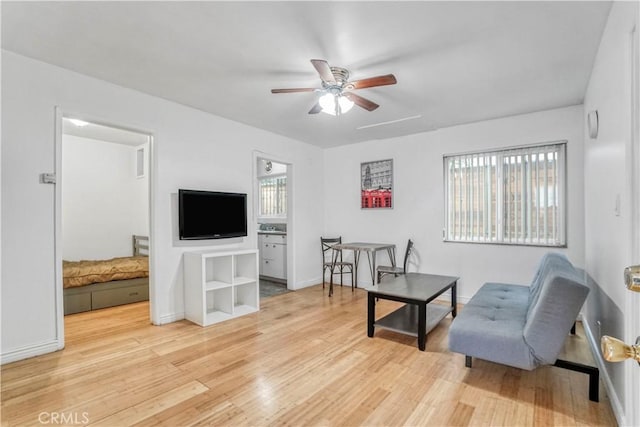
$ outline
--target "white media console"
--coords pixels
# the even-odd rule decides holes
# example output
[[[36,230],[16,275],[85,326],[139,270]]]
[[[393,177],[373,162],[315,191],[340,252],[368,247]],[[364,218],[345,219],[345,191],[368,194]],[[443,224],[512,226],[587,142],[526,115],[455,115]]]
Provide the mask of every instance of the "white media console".
[[[196,251],[184,253],[184,282],[185,318],[201,326],[206,326],[219,322],[258,311],[259,307],[258,250],[251,249],[235,251]]]

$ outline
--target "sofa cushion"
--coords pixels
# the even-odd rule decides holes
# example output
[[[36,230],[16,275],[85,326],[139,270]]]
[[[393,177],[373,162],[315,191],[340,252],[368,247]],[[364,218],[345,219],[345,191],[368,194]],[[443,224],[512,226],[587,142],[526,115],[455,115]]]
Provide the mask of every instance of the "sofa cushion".
[[[523,337],[523,329],[525,324],[529,297],[529,287],[509,284],[491,283],[485,283],[464,307],[451,325],[449,336],[449,347],[452,351],[528,370],[532,369],[536,366],[530,349]]]
[[[532,350],[536,365],[554,364],[558,354],[561,349],[569,331],[586,299],[589,289],[582,284],[582,278],[571,266],[571,269],[554,269],[547,274],[544,280],[536,302],[529,307],[523,331],[524,340]]]
[[[529,310],[526,317],[528,317],[531,310],[536,304],[542,288],[542,284],[549,274],[556,271],[576,272],[575,271],[572,265],[565,255],[558,253],[547,253],[542,258],[538,266],[535,276],[530,285],[530,293],[528,301]]]

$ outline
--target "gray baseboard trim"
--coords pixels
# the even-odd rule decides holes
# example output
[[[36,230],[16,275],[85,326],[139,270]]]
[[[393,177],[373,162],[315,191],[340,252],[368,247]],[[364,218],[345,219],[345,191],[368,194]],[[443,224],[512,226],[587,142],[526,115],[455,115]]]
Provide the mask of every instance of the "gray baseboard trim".
[[[9,351],[0,355],[0,364],[4,365],[5,364],[41,355],[57,351],[63,348],[57,340],[51,341],[24,347]]]
[[[618,425],[623,426],[627,425],[624,409],[616,392],[605,366],[605,362],[600,352],[600,346],[590,328],[588,322],[583,321],[582,324],[595,361],[600,372],[600,378],[603,380],[607,394],[611,403],[612,409],[616,418]]]

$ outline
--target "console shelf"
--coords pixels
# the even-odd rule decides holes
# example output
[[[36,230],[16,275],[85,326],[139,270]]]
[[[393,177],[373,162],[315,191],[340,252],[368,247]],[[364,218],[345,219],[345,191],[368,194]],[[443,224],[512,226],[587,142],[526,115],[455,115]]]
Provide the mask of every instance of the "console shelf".
[[[237,251],[214,252],[210,251],[196,251],[184,253],[184,282],[185,318],[201,326],[206,326],[243,315],[259,311],[258,250],[241,250]]]

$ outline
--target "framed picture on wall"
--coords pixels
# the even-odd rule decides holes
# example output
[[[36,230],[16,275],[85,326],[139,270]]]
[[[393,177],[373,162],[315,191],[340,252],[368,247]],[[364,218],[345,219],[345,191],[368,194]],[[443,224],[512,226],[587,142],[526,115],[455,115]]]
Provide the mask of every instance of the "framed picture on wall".
[[[374,161],[361,163],[361,209],[393,208],[393,159]]]

